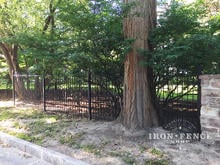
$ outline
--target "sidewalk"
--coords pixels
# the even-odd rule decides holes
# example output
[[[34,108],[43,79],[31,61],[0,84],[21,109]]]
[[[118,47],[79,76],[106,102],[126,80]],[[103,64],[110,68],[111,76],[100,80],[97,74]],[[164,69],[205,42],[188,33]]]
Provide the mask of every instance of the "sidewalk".
[[[35,157],[27,153],[21,151],[15,148],[9,147],[5,145],[1,144],[0,145],[0,164],[3,165],[52,165]]]
[[[0,132],[0,165],[89,165],[89,164],[79,160],[77,160],[73,158],[60,153],[31,143],[17,138],[7,134]]]

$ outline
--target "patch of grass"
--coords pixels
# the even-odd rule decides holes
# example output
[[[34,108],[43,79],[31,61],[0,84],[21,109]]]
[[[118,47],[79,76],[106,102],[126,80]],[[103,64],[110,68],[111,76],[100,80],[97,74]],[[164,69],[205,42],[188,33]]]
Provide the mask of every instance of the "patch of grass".
[[[8,133],[22,139],[39,144],[42,144],[43,140],[45,137],[56,138],[58,133],[63,130],[64,127],[67,127],[74,121],[68,122],[70,120],[65,120],[66,118],[67,117],[59,114],[48,114],[34,109],[28,108],[30,109],[17,109],[13,107],[9,107],[3,108],[1,106],[0,111],[0,121],[13,123],[11,126],[0,126],[0,130],[4,132]],[[25,133],[20,133],[21,131],[20,130],[24,131],[25,129]]]
[[[184,95],[183,94],[182,99],[186,101],[190,100],[193,101],[197,101],[198,96],[197,93],[188,93]],[[162,92],[158,92],[158,94],[156,95],[160,96],[161,99],[166,98],[168,98],[166,97],[170,94],[169,93],[168,91],[164,91]],[[174,92],[173,92],[170,97],[173,98],[177,97],[179,94]],[[182,92],[184,92],[183,90]]]
[[[12,107],[1,107],[0,110],[0,121],[2,121],[12,119],[35,119],[42,118],[45,116],[45,112],[44,114],[43,112],[32,109],[23,109],[25,110],[20,109],[16,109]]]
[[[43,137],[39,137],[32,135],[28,133],[22,133],[14,132],[5,130],[1,130],[11,135],[16,137],[27,141],[32,142],[39,145],[43,144]]]
[[[43,120],[39,120],[32,122],[29,124],[28,123],[29,132],[30,130],[33,134],[37,135],[35,134],[39,134],[43,133],[45,136],[52,137],[53,137],[56,132],[58,131],[55,125],[53,124],[48,124]]]
[[[27,141],[32,142],[39,145],[43,144],[43,139],[45,139],[41,136],[35,136],[28,134],[22,133],[18,133],[20,134],[14,135],[17,137]]]
[[[168,160],[162,159],[152,159],[154,160],[150,160],[146,161],[145,165],[169,165],[170,164]]]
[[[143,153],[148,150],[148,147],[144,146],[141,145],[139,148],[141,153]]]
[[[80,140],[85,133],[86,132],[81,132],[74,134],[70,133],[64,134],[66,135],[61,136],[59,140],[61,144],[66,144],[70,146],[71,147],[77,145],[78,140]]]
[[[150,148],[150,153],[157,156],[161,157],[165,154],[163,152],[158,149],[154,148],[152,148],[151,150]]]
[[[0,110],[0,121],[3,121],[11,119],[17,116],[16,115],[16,114],[13,113],[8,111],[8,109],[2,108]]]
[[[64,134],[66,135],[61,136],[59,140],[61,144],[66,144],[71,147],[73,147],[84,150],[85,151],[90,153],[94,153],[96,155],[101,155],[101,151],[100,147],[94,144],[80,144],[80,140],[82,140],[83,136],[86,133],[84,132],[79,132],[75,134],[70,133]]]
[[[133,165],[136,164],[136,160],[135,159],[132,155],[131,153],[124,151],[119,151],[121,152],[117,151],[119,152],[114,151],[109,153],[111,155],[109,156],[117,157],[121,158],[125,163],[129,165]]]
[[[101,149],[97,146],[93,144],[87,144],[85,145],[80,145],[80,148],[85,151],[90,153],[94,153],[96,155],[101,155]]]
[[[103,142],[97,145],[93,144],[82,144],[76,143],[75,146],[76,148],[81,149],[87,152],[92,153],[96,155],[100,155],[99,156],[101,155],[104,148],[107,144],[109,144],[110,141],[103,141]]]
[[[13,127],[19,130],[21,130],[19,129],[27,130],[27,128],[26,124],[21,123],[21,122],[16,121],[13,123]]]

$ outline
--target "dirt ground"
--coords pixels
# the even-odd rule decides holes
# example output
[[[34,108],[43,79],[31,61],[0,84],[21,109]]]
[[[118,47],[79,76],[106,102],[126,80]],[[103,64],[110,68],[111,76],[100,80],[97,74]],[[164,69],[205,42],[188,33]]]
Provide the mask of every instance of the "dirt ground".
[[[123,127],[118,121],[109,122],[103,121],[92,121],[85,119],[74,119],[69,121],[69,124],[58,131],[55,137],[45,137],[41,145],[73,157],[87,162],[93,165],[124,165],[128,164],[139,165],[165,165],[169,164],[180,165],[216,165],[220,164],[220,141],[215,141],[212,139],[202,139],[204,140],[189,143],[183,142],[172,144],[169,140],[157,139],[152,139],[152,134],[156,133],[162,134],[166,134],[167,132],[161,128],[153,128],[145,130],[132,132]],[[7,107],[7,104],[3,105]]]
[[[57,151],[64,153],[79,159],[84,160],[92,164],[103,165],[112,164],[116,165],[131,164],[147,164],[147,160],[153,160],[157,159],[163,161],[158,161],[154,164],[169,164],[188,165],[186,164],[195,165],[205,165],[209,164],[212,165],[216,165],[220,163],[220,144],[216,144],[209,140],[207,142],[206,140],[198,142],[188,143],[171,144],[164,140],[149,140],[149,132],[159,132],[161,133],[165,131],[160,128],[146,130],[132,133],[125,129],[120,123],[114,122],[104,122],[86,121],[80,120],[76,126],[68,128],[67,132],[71,134],[84,133],[78,140],[78,144],[88,146],[95,146],[100,150],[101,154],[96,154],[94,150],[95,155],[81,150],[71,148],[64,145],[60,145],[55,142],[49,141],[46,146]]]

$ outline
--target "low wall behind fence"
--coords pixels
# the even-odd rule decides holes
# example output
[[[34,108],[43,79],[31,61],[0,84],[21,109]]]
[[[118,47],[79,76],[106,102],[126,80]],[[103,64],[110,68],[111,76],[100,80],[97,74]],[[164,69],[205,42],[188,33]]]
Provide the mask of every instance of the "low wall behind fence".
[[[220,74],[215,74],[217,75],[204,75],[200,76],[201,82],[201,88],[202,92],[201,99],[201,121],[202,131],[213,135],[214,136],[214,140],[219,140],[220,142]]]

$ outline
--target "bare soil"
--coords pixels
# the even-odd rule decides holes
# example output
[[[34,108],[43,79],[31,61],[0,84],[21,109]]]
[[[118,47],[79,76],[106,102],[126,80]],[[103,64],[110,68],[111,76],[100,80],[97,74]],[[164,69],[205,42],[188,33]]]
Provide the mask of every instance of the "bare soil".
[[[145,130],[129,131],[117,121],[110,122],[102,121],[96,121],[85,119],[75,119],[69,120],[69,124],[57,133],[55,137],[46,137],[43,142],[42,146],[46,147],[73,157],[87,162],[93,165],[124,165],[128,164],[145,165],[164,165],[168,164],[187,165],[216,165],[220,164],[220,141],[216,141],[213,139],[206,139],[189,143],[182,142],[173,144],[171,144],[169,140],[158,139],[154,140],[149,137],[154,133],[164,134],[168,133],[161,128],[151,128]],[[5,106],[9,105],[9,103],[3,105]]]
[[[78,139],[77,143],[82,146],[95,146],[96,149],[100,150],[100,154],[98,154],[98,151],[88,152],[84,150],[75,148],[68,147],[65,145],[61,145],[53,141],[49,141],[44,145],[50,148],[82,160],[84,160],[92,164],[100,165],[115,164],[113,165],[136,164],[147,164],[147,160],[169,160],[167,161],[160,161],[166,164],[172,164],[185,165],[189,164],[196,165],[205,165],[209,164],[212,165],[216,165],[220,163],[220,144],[216,144],[210,140],[206,140],[189,143],[170,144],[170,143],[164,140],[149,140],[149,132],[159,133],[163,133],[165,131],[160,128],[151,129],[143,131],[131,132],[125,129],[120,123],[114,122],[89,121],[85,120],[79,120],[77,126],[70,127],[66,131],[74,135],[83,132],[83,135]],[[154,148],[156,152],[153,152]]]

